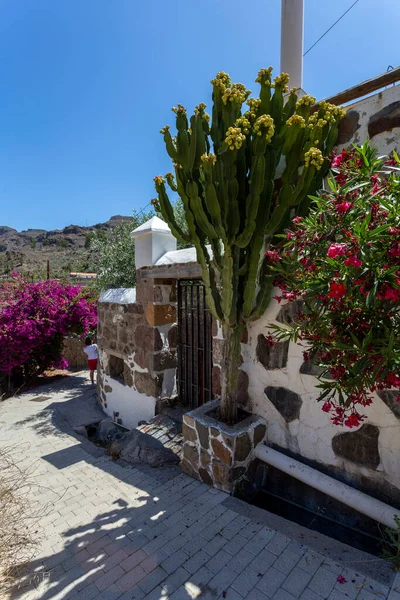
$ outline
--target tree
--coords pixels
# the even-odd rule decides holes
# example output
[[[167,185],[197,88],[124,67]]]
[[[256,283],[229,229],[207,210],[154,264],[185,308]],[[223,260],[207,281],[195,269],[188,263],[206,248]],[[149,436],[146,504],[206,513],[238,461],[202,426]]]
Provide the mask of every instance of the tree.
[[[306,95],[299,99],[293,89],[287,97],[288,76],[284,73],[271,82],[272,69],[261,69],[257,78],[260,88],[259,98],[249,98],[250,92],[241,84],[232,84],[227,73],[218,73],[213,82],[212,123],[203,104],[199,104],[188,122],[185,108],[180,105],[175,109],[177,136],[172,138],[168,126],[162,129],[167,151],[174,164],[175,175],[157,176],[155,182],[161,212],[176,237],[195,246],[206,290],[207,303],[214,318],[221,321],[224,339],[222,375],[221,418],[229,424],[237,420],[237,400],[236,385],[240,362],[240,340],[246,322],[258,319],[266,310],[271,297],[272,279],[266,272],[264,254],[275,235],[284,230],[292,213],[306,214],[309,206],[308,194],[318,188],[329,165],[328,156],[337,137],[337,124],[344,111],[324,102],[314,108],[315,98]],[[166,190],[166,182],[171,190],[179,195],[183,204],[188,230],[184,232],[176,220]],[[249,110],[241,112],[246,99]],[[206,240],[211,244],[212,254],[207,249]]]
[[[135,252],[134,243],[131,238],[130,234],[134,229],[148,220],[154,215],[153,211],[149,211],[144,213],[135,211],[131,220],[123,221],[111,230],[109,237],[106,237],[103,232],[96,232],[92,241],[92,248],[98,251],[99,257],[98,262],[97,283],[97,287],[101,290],[112,288],[128,287],[134,287],[136,283],[135,256]]]
[[[396,154],[386,162],[376,156],[376,152],[367,144],[350,152],[344,151],[333,159],[333,174],[329,180],[329,190],[314,198],[315,203],[308,217],[294,219],[283,243],[268,254],[269,268],[275,275],[284,299],[302,301],[302,308],[294,325],[274,328],[276,339],[300,340],[305,347],[304,359],[314,361],[321,367],[319,400],[323,401],[322,410],[330,413],[333,424],[357,427],[365,418],[363,408],[371,404],[373,391],[394,388],[398,394],[400,386],[400,191],[399,159]]]

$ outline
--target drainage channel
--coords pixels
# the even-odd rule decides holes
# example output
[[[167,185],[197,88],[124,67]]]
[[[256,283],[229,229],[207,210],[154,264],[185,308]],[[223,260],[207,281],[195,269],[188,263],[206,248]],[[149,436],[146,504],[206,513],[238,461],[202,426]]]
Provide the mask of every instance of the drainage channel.
[[[298,503],[266,490],[262,490],[253,497],[249,503],[307,528],[325,535],[353,547],[378,557],[382,557],[383,547],[383,541],[378,523],[373,522],[369,525],[370,531],[368,532],[340,521],[326,513],[330,510],[322,505],[319,512],[308,508]]]

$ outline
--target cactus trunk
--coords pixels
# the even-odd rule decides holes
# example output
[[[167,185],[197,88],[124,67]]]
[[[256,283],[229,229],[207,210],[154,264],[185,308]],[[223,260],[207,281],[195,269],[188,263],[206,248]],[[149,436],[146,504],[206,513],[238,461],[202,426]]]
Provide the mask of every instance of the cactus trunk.
[[[242,337],[243,327],[231,327],[224,323],[222,328],[224,341],[223,350],[223,360],[221,366],[221,391],[220,414],[223,421],[230,424],[235,424],[237,420],[238,405],[237,400],[237,390],[238,376],[241,360],[241,346],[240,342]]]
[[[172,110],[176,113],[176,136],[172,137],[167,126],[162,130],[167,152],[174,162],[175,176],[171,173],[154,178],[159,199],[154,201],[176,237],[195,246],[206,290],[207,302],[214,318],[221,321],[225,341],[222,371],[221,417],[228,422],[234,422],[237,415],[237,379],[240,368],[240,342],[244,324],[261,317],[269,304],[274,277],[272,266],[276,258],[272,249],[277,234],[282,234],[293,216],[306,213],[310,205],[308,195],[318,189],[329,166],[328,158],[337,136],[337,124],[344,111],[324,102],[314,107],[315,99],[308,95],[298,99],[294,89],[288,95],[288,75],[282,74],[271,81],[271,69],[261,69],[256,80],[261,86],[259,98],[248,98],[250,92],[241,84],[232,84],[227,73],[218,73],[213,82],[212,124],[203,104],[197,106],[192,117],[188,120],[184,107],[180,105]],[[176,222],[166,189],[166,182],[173,192],[180,195],[185,210],[188,232],[183,232]],[[241,112],[247,100],[248,111]]]

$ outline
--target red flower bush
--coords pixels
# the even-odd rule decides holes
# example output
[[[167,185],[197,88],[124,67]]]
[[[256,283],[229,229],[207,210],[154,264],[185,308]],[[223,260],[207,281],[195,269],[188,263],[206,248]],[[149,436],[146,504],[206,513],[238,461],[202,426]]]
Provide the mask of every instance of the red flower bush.
[[[275,326],[275,339],[289,338],[307,345],[307,356],[317,362],[323,369],[320,379],[322,410],[330,413],[333,423],[355,428],[366,418],[362,410],[372,402],[371,392],[400,387],[400,162],[396,154],[386,162],[376,157],[375,151],[366,144],[350,152],[344,151],[332,160],[333,173],[328,182],[329,189],[312,198],[313,204],[308,217],[294,220],[281,245],[274,249],[270,248],[266,258],[270,272],[276,274],[276,283],[282,290],[281,298],[303,300],[303,308],[295,324],[288,328]],[[275,260],[278,252],[281,260]]]
[[[29,283],[19,276],[15,276],[14,281],[0,286],[0,374],[12,376],[19,374],[22,380],[26,380],[50,367],[64,367],[68,365],[62,358],[63,336],[71,333],[86,334],[97,326],[97,312],[95,299],[90,297],[90,293],[79,286],[69,285],[52,280],[36,283]]]

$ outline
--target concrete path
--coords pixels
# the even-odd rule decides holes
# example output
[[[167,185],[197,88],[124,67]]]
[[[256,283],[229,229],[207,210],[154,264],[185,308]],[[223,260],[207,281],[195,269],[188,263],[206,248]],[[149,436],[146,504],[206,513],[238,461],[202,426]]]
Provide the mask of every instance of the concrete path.
[[[75,435],[72,428],[98,419],[101,414],[95,402],[95,394],[85,374],[76,374],[54,384],[0,404],[0,447],[13,447],[19,460],[29,468],[38,485],[31,490],[32,498],[41,508],[39,548],[27,571],[10,593],[0,592],[0,597],[22,600],[118,600],[187,600],[191,599],[272,600],[347,600],[400,600],[400,583],[394,579],[384,562],[230,497],[184,475],[175,467],[159,469],[134,468],[111,461],[104,451]],[[338,581],[339,574],[345,579],[344,584]]]

